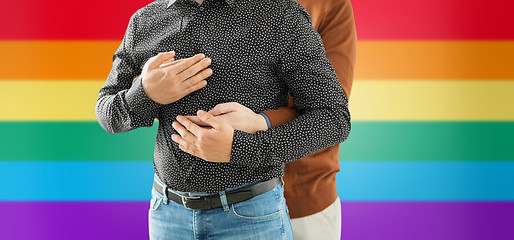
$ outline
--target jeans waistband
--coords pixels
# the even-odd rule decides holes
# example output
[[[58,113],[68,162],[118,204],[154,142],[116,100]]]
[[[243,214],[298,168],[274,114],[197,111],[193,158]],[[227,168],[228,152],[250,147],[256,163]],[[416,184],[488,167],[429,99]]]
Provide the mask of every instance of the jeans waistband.
[[[213,193],[193,192],[184,192],[175,190],[168,188],[168,190],[180,195],[194,197],[200,197],[217,195],[220,193]],[[259,180],[254,182],[241,185],[231,188],[227,189],[224,191],[222,192],[227,192],[255,184],[259,182],[261,182],[261,180]],[[154,174],[154,179],[158,182],[163,185],[165,185],[165,183],[156,175],[158,174]]]

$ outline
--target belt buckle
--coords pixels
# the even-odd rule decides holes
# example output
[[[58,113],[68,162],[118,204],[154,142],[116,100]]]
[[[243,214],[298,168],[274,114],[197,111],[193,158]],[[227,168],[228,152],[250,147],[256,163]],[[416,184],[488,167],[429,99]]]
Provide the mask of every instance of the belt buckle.
[[[199,199],[202,197],[195,197],[180,195],[182,200],[182,203],[185,208],[189,210],[194,210],[196,209],[189,208],[187,205],[187,200],[192,199]]]

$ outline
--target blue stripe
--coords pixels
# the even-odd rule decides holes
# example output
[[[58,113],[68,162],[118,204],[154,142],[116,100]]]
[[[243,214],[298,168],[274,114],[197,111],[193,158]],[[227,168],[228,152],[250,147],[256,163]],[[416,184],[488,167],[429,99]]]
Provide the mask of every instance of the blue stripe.
[[[341,162],[341,171],[337,176],[338,194],[342,200],[351,201],[441,201],[514,201],[514,162],[495,161],[465,162],[440,161],[434,162],[397,162],[361,161],[359,162]]]
[[[514,201],[514,162],[495,161],[483,162],[445,162],[441,161],[427,162],[381,162],[375,161],[365,162],[341,162],[342,172],[338,174],[337,181],[340,198],[344,201],[420,201]],[[76,162],[72,161],[68,162],[61,161],[55,162],[39,162],[1,161],[0,166],[0,201],[142,201],[150,199],[150,192],[154,173],[152,163],[147,161],[127,162]]]
[[[25,201],[127,201],[140,201],[150,199],[152,181],[154,172],[152,162],[148,161],[106,162],[77,162],[73,161],[45,162],[26,162],[0,162],[0,200]]]

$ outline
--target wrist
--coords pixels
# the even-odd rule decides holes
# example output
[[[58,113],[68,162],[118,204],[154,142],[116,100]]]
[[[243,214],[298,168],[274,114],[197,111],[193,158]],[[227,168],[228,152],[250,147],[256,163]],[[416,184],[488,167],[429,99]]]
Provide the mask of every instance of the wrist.
[[[266,131],[270,128],[270,124],[269,120],[265,114],[261,112],[261,113],[256,114],[257,122],[257,131]]]

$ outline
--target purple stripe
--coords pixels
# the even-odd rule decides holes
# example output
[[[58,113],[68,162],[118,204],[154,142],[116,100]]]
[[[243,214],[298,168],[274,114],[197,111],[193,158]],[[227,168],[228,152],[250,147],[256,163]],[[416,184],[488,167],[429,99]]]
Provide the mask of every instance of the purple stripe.
[[[72,239],[76,240],[123,239],[148,239],[147,214],[149,203],[143,202],[0,202],[0,239],[35,240],[59,240]]]
[[[406,239],[429,240],[464,239],[468,240],[483,239],[514,239],[514,202],[343,202],[343,240],[392,239],[399,240]],[[0,239],[36,240],[43,239],[59,240],[64,239],[148,239],[147,228],[147,212],[149,204],[145,202],[0,202]]]
[[[413,239],[420,240],[454,240],[458,239],[475,240],[501,240],[514,239],[514,202],[342,202],[343,221],[342,240],[374,240],[378,239],[387,240],[409,240]]]

